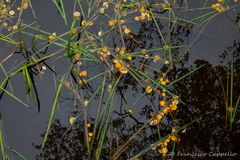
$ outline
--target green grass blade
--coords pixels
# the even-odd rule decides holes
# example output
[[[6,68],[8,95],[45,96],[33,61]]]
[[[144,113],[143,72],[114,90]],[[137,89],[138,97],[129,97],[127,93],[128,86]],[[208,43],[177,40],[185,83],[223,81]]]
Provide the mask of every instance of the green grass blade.
[[[8,149],[12,151],[14,153],[22,160],[29,160],[21,154],[15,149],[12,147],[8,147]]]
[[[0,86],[0,90],[1,90],[13,98],[17,101],[24,105],[25,106],[29,108],[30,106],[25,103],[15,96],[8,91],[1,87]]]
[[[64,75],[61,79],[59,84],[57,90],[54,101],[52,108],[52,109],[49,121],[48,126],[46,130],[46,132],[43,140],[42,147],[43,148],[47,140],[50,129],[53,119],[57,104],[59,98],[60,92],[61,91],[63,82],[65,78],[65,77]]]
[[[5,155],[5,149],[3,137],[2,130],[0,127],[0,141],[1,151],[2,157],[1,155],[2,159],[2,160],[6,160]]]

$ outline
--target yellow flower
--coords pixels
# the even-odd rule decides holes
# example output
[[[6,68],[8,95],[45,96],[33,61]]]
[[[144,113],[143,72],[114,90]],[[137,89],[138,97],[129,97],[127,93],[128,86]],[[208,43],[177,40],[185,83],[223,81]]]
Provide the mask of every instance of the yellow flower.
[[[127,55],[126,59],[127,58],[130,62],[132,60],[132,56],[131,55]]]
[[[177,109],[177,105],[170,105],[170,109],[173,111],[175,111]]]
[[[129,28],[125,27],[124,29],[124,33],[129,34],[131,31]]]
[[[154,90],[150,87],[152,86],[147,86],[146,89],[146,93],[150,93]]]
[[[28,7],[29,5],[27,1],[23,3],[23,9],[26,9],[24,10],[28,9]]]
[[[122,66],[119,70],[120,72],[124,74],[128,73],[128,72],[124,66]]]
[[[128,109],[128,113],[131,114],[134,112],[130,109]]]
[[[145,9],[142,5],[139,10],[141,12],[145,12]]]
[[[75,117],[70,117],[69,120],[70,125],[73,125],[75,123],[76,119]]]
[[[102,15],[105,11],[105,8],[104,7],[100,8],[100,11],[99,11]]]
[[[175,142],[177,141],[177,137],[175,136],[171,136],[171,140]]]
[[[82,26],[85,26],[86,22],[84,19],[81,23]]]
[[[91,123],[87,123],[87,128],[90,128],[91,127]]]
[[[171,9],[171,5],[169,3],[165,2],[161,4],[161,5],[164,10],[168,10]]]
[[[93,135],[92,131],[91,133],[90,131],[88,134],[89,137],[92,137]]]
[[[176,99],[174,99],[172,102],[173,105],[176,105],[180,102]]]
[[[79,61],[81,56],[80,53],[76,53],[74,56],[75,60],[78,61]]]
[[[161,100],[159,104],[160,104],[160,106],[164,107],[166,103],[165,101]]]
[[[119,2],[115,4],[115,9],[121,9],[122,7],[121,2],[120,4]]]
[[[105,45],[102,49],[103,52],[107,53],[109,51],[107,47]]]
[[[166,51],[170,50],[170,46],[167,44],[166,43],[163,47],[164,50]]]
[[[169,112],[169,107],[165,107],[167,108],[164,108],[162,112],[165,113]]]
[[[124,20],[120,20],[121,25],[122,24],[126,23],[126,21]]]
[[[164,81],[161,81],[161,83],[163,86],[166,85],[166,81],[162,80]]]
[[[109,20],[108,22],[109,26],[114,26],[116,24],[116,20]]]
[[[4,15],[5,13],[6,15],[7,11],[6,7],[4,7],[0,10],[0,14]]]
[[[48,35],[48,40],[51,41],[53,41],[56,37],[56,33],[51,34],[49,37]]]
[[[79,76],[84,77],[88,76],[87,75],[87,71],[85,70],[81,71],[79,74]]]
[[[174,129],[173,127],[171,133],[175,133],[176,131],[175,127]]]
[[[136,21],[139,21],[141,19],[139,18],[141,17],[138,16],[134,17],[135,22]]]
[[[160,60],[161,59],[159,55],[155,55],[153,59],[155,62]]]
[[[86,26],[92,26],[93,25],[93,21],[91,20],[90,20],[86,22]]]
[[[18,28],[17,24],[16,26],[15,24],[13,27],[13,30],[17,30]]]
[[[161,121],[162,117],[162,115],[161,114],[157,114],[156,118],[158,121],[159,123]]]
[[[166,96],[166,93],[164,92],[163,91],[161,95],[164,97]]]
[[[164,147],[160,149],[159,152],[159,153],[166,154],[168,151],[167,147]]]
[[[119,69],[122,67],[121,63],[120,62],[116,62],[115,65],[116,68]]]

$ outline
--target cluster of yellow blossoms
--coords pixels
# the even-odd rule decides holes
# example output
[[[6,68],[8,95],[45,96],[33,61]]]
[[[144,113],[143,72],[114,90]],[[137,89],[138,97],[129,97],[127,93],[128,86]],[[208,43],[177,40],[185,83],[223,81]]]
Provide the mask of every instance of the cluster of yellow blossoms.
[[[225,11],[225,7],[223,5],[224,0],[217,0],[217,3],[213,4],[212,3],[212,8],[216,9],[218,12],[224,12]]]
[[[145,20],[146,19],[150,21],[152,20],[152,19],[151,15],[147,12],[143,6],[142,6],[139,8],[139,12],[142,14],[139,16],[137,16],[133,19],[136,21]]]
[[[180,137],[179,139],[176,135],[171,135],[169,136],[162,142],[161,142],[157,145],[158,151],[158,152],[164,156],[166,156],[166,155],[168,152],[168,147],[167,149],[168,144],[172,141],[173,142],[178,142],[180,141]],[[173,127],[172,130],[172,134],[174,134],[176,131]]]
[[[121,72],[123,74],[129,73],[128,72],[127,68],[118,61],[119,60],[114,59],[114,61],[113,61],[115,65],[115,68],[119,70],[119,72]]]
[[[170,112],[172,112],[176,110],[177,108],[178,103],[179,103],[177,99],[174,99],[170,102],[169,106],[166,101],[163,100],[159,102],[160,106],[163,107],[164,107],[159,113],[154,116],[154,118],[149,121],[149,125],[156,125],[160,123],[164,115]]]

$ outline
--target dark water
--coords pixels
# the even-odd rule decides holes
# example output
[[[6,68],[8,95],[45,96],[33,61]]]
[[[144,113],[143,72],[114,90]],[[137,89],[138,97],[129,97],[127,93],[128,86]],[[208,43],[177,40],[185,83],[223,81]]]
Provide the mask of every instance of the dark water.
[[[180,63],[173,66],[168,75],[171,82],[204,64],[204,67],[195,72],[188,77],[176,83],[172,88],[173,92],[181,97],[181,100],[186,104],[180,104],[177,111],[173,115],[176,122],[166,121],[172,117],[169,115],[164,119],[165,123],[161,124],[159,128],[155,127],[149,127],[143,130],[136,139],[122,155],[121,159],[126,159],[134,155],[156,141],[158,138],[158,131],[165,135],[174,127],[183,126],[194,120],[199,119],[187,127],[185,133],[180,133],[181,140],[176,146],[174,159],[220,159],[220,157],[214,156],[180,156],[180,153],[229,153],[230,155],[222,157],[222,159],[240,159],[240,153],[238,147],[240,144],[240,130],[239,109],[237,112],[236,120],[231,131],[227,125],[225,116],[226,112],[224,101],[223,90],[226,86],[230,60],[234,56],[234,103],[240,94],[240,77],[239,73],[240,67],[239,59],[240,51],[240,17],[240,6],[235,7],[235,8],[212,19],[207,26],[202,32],[195,42],[194,39],[204,27],[202,26],[184,28],[180,26],[176,27],[173,32],[172,42],[183,44],[187,46],[192,45],[188,53]],[[30,104],[31,108],[26,108],[22,105],[6,95],[4,95],[0,102],[1,119],[3,124],[4,137],[7,145],[11,146],[28,159],[86,159],[86,151],[83,138],[84,133],[82,120],[78,122],[69,130],[68,118],[76,113],[79,109],[74,106],[72,95],[68,93],[65,88],[62,92],[57,110],[54,117],[54,122],[45,149],[41,150],[39,146],[43,139],[41,135],[45,132],[48,122],[56,90],[55,77],[51,71],[47,70],[44,76],[35,78],[39,97],[41,110],[37,113],[37,103],[31,101],[31,97],[26,98],[24,85],[22,76],[18,75],[11,79],[11,84],[14,89],[14,95]],[[149,95],[143,98],[136,104],[132,108],[134,112],[132,116],[128,116],[121,113],[128,108],[128,104],[130,104],[143,93],[143,89],[133,80],[129,77],[125,77],[118,89],[119,97],[115,102],[116,104],[115,111],[112,123],[114,135],[113,140],[114,141],[113,148],[125,141],[140,128],[143,123],[150,118],[149,113],[157,110],[159,97],[155,95]],[[36,25],[40,25],[41,29],[59,34],[66,32],[70,28],[69,24],[65,25],[54,4],[46,0],[36,0],[32,2],[36,15]],[[148,22],[130,26],[134,33],[137,42],[130,39],[125,39],[127,45],[133,52],[143,48],[153,48],[159,46],[156,28],[154,28],[154,23]],[[59,59],[55,61],[48,61],[49,64],[54,67],[57,77],[67,70],[69,63],[64,59]],[[17,55],[2,64],[9,72],[17,65],[23,61],[21,55]],[[68,21],[70,24],[72,17],[73,1],[64,1]],[[1,42],[1,51],[0,60],[6,57],[13,48]],[[28,24],[35,20],[30,9],[22,15],[24,22]],[[151,151],[142,156],[142,159],[162,159],[156,151]],[[110,159],[109,146],[107,143],[103,151],[103,159]],[[89,107],[89,114],[94,115],[96,111],[94,108],[97,104],[97,99]],[[174,51],[176,57],[180,56],[184,53],[184,49]],[[160,71],[153,73],[156,77],[166,69],[158,66]],[[92,73],[97,72],[98,66],[93,66],[89,63]],[[117,38],[109,42],[109,45],[120,44]],[[49,47],[48,54],[60,49],[56,47]],[[189,5],[198,6],[205,2],[191,2]],[[8,156],[18,159],[16,155],[8,151]],[[99,82],[95,81],[92,85],[93,89],[97,88]],[[1,83],[4,77],[1,71],[0,76]],[[36,34],[35,31],[29,30],[29,33]],[[94,122],[94,119],[89,119],[89,122]],[[29,36],[26,40],[31,43]]]

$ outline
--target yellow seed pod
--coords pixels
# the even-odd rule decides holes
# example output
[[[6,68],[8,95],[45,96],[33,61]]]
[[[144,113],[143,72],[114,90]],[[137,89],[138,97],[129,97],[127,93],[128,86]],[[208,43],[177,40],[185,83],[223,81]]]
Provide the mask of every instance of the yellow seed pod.
[[[73,17],[75,18],[79,18],[80,16],[80,12],[76,11],[73,13]]]
[[[130,109],[127,110],[129,114],[132,114],[134,112]]]
[[[92,137],[93,135],[92,131],[91,133],[90,131],[88,134],[89,137]]]
[[[13,16],[15,13],[15,11],[14,10],[10,10],[9,13],[9,15]]]

